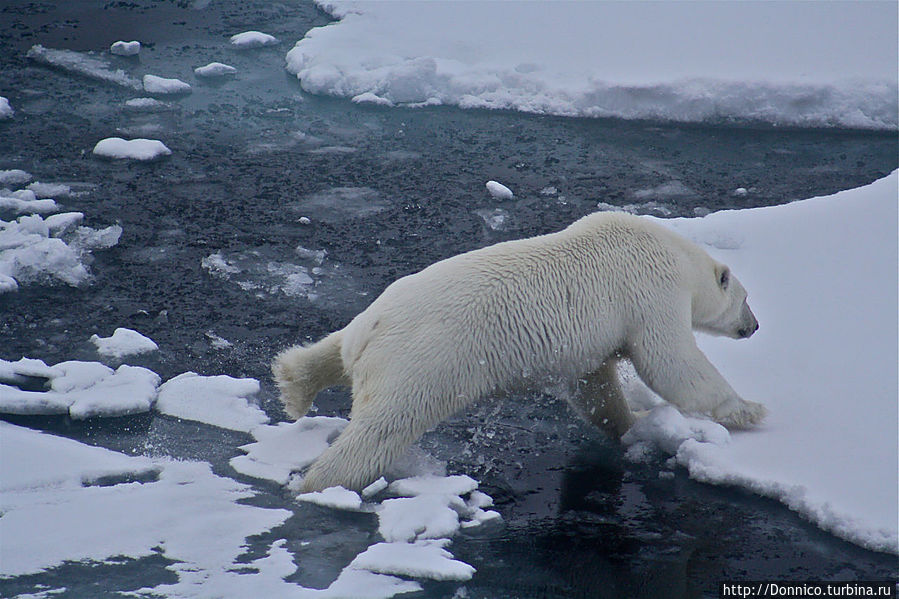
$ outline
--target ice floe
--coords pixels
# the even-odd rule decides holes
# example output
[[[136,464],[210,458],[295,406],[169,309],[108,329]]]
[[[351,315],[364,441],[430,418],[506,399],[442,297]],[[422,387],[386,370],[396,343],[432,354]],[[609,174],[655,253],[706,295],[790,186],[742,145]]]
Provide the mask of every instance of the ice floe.
[[[222,428],[248,432],[261,425],[269,423],[269,419],[259,407],[250,401],[260,390],[259,381],[251,378],[234,378],[226,375],[210,376],[201,376],[192,372],[186,372],[169,380],[159,387],[155,409],[159,412],[180,418],[202,422]]]
[[[236,68],[229,65],[218,62],[212,62],[207,65],[195,68],[194,73],[198,76],[208,78],[222,77],[235,74],[238,70]]]
[[[176,78],[166,78],[150,74],[143,76],[143,87],[144,91],[151,94],[168,95],[182,94],[191,92],[191,87],[188,83]]]
[[[8,99],[4,96],[0,96],[0,120],[12,118],[14,115],[14,111],[10,104]]]
[[[115,159],[130,159],[144,161],[153,160],[163,156],[171,155],[171,150],[158,140],[140,138],[128,140],[118,137],[104,138],[96,144],[93,150],[94,155]]]
[[[256,31],[247,31],[231,36],[230,42],[233,47],[243,49],[256,48],[264,46],[275,45],[279,43],[278,39],[272,35]]]
[[[40,45],[35,45],[27,52],[27,57],[50,66],[69,72],[97,80],[111,83],[135,90],[144,89],[141,81],[134,78],[121,69],[113,69],[107,62],[89,54],[82,53],[69,50],[62,50],[46,48]]]
[[[126,356],[150,352],[158,350],[157,344],[149,338],[136,331],[129,329],[120,327],[115,329],[112,336],[103,338],[95,334],[89,339],[97,348],[98,353],[115,358],[122,358]]]
[[[128,42],[122,41],[115,41],[110,47],[110,53],[121,56],[135,56],[139,54],[141,49],[141,45],[139,41],[132,41]]]
[[[513,192],[506,186],[496,181],[491,180],[486,183],[486,189],[493,198],[500,200],[509,200],[513,198]]]

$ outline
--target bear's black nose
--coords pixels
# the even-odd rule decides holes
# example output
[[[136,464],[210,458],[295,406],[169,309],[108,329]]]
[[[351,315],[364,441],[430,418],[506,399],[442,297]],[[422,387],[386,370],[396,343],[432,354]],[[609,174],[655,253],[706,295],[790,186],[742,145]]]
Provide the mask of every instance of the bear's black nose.
[[[748,338],[758,330],[759,324],[756,322],[752,328],[742,328],[737,330],[739,338]]]

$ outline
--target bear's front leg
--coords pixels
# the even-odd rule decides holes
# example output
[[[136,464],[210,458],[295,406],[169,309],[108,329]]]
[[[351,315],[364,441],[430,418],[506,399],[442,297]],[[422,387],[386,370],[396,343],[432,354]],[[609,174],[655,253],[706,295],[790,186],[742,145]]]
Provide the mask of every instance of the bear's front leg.
[[[702,414],[729,428],[742,429],[758,424],[765,416],[768,410],[761,404],[742,399],[712,364],[697,346],[692,331],[687,327],[670,328],[659,327],[647,330],[641,337],[633,342],[629,353],[639,376],[652,390],[687,414]]]
[[[586,375],[579,380],[575,394],[576,406],[588,421],[618,439],[631,428],[635,419],[621,390],[618,378],[617,366],[621,357],[616,353],[610,357],[595,371]]]

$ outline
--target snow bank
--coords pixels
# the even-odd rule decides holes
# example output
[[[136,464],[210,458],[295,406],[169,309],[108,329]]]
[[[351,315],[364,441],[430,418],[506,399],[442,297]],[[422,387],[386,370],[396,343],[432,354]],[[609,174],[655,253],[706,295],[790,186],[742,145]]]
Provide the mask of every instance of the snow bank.
[[[121,56],[134,56],[139,54],[141,49],[141,45],[139,41],[132,41],[128,42],[122,41],[115,41],[110,47],[110,53]]]
[[[274,36],[257,31],[247,31],[231,36],[230,40],[231,46],[241,49],[247,49],[278,44],[279,40]]]
[[[730,2],[662,3],[634,2],[531,3],[359,2],[352,0],[319,0],[319,5],[342,20],[310,30],[287,55],[287,67],[309,92],[395,104],[449,104],[469,108],[490,108],[575,116],[726,122],[734,120],[798,126],[897,129],[897,8],[895,3],[736,3]]]
[[[0,120],[12,118],[14,114],[14,111],[6,97],[0,96]]]
[[[146,93],[166,95],[189,93],[192,87],[187,83],[176,78],[166,78],[148,74],[143,76],[143,88]]]
[[[237,72],[237,68],[218,62],[213,62],[204,66],[195,68],[194,72],[197,76],[209,78],[220,77],[231,75]]]
[[[144,368],[123,365],[114,371],[105,365],[95,362],[66,361],[49,368],[39,360],[24,359],[17,362],[0,361],[0,413],[27,415],[44,415],[67,414],[75,420],[101,416],[107,417],[134,414],[148,411],[156,398],[156,390],[160,380],[157,374]],[[47,378],[48,391],[24,391],[19,386],[25,377]]]
[[[150,352],[158,350],[157,344],[152,340],[136,331],[125,328],[116,328],[112,336],[104,338],[102,338],[95,334],[89,339],[97,348],[98,353],[115,358],[122,358],[126,356]]]
[[[171,151],[161,141],[141,138],[127,140],[116,137],[111,137],[99,141],[92,150],[95,155],[116,159],[132,159],[144,161],[153,160],[160,157],[170,155]]]
[[[250,403],[250,399],[259,392],[260,386],[257,380],[250,378],[234,378],[225,375],[213,376],[201,376],[192,372],[186,372],[169,380],[159,388],[156,406],[157,411],[180,418],[202,422],[218,427],[247,432],[257,427],[268,423],[269,419],[257,405]]]
[[[739,486],[776,499],[831,533],[875,551],[899,552],[896,511],[899,500],[899,463],[896,422],[899,417],[897,334],[897,194],[899,171],[864,188],[776,207],[714,213],[704,218],[659,221],[706,246],[710,253],[730,265],[750,292],[749,300],[762,326],[752,339],[740,342],[703,336],[698,341],[711,360],[744,397],[765,403],[771,414],[758,430],[729,433],[712,423],[685,418],[668,406],[657,407],[624,437],[637,455],[643,453],[640,444],[651,443],[672,456],[698,481]]]
[[[143,87],[141,82],[120,69],[114,69],[105,61],[88,54],[67,50],[59,50],[47,48],[40,45],[34,45],[28,52],[26,56],[36,61],[61,70],[105,82],[140,91]]]
[[[121,226],[113,225],[99,230],[76,225],[83,219],[83,214],[74,212],[53,215],[45,219],[37,214],[19,217],[16,221],[0,221],[0,293],[18,290],[19,284],[34,283],[40,284],[60,282],[75,286],[85,283],[91,277],[85,262],[92,250],[107,249],[117,244],[122,232]],[[33,211],[49,207],[53,200],[18,200],[22,203],[10,204],[8,198],[0,198],[0,214],[7,209]]]

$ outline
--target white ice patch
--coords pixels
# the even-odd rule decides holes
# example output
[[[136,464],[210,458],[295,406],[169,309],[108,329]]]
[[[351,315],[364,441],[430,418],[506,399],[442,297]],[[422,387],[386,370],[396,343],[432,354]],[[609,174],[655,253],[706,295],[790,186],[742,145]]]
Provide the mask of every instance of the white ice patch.
[[[197,76],[207,78],[214,78],[227,76],[235,74],[238,70],[236,68],[229,65],[218,62],[213,62],[204,66],[195,68],[194,72]]]
[[[263,411],[249,400],[259,392],[259,381],[251,378],[234,378],[226,375],[210,376],[201,376],[192,372],[186,372],[169,380],[159,387],[158,396],[155,407],[158,412],[181,418],[205,423],[227,429],[249,432],[257,427],[268,423],[269,419]]]
[[[241,49],[247,49],[278,44],[279,40],[274,36],[257,31],[248,31],[234,35],[230,38],[230,42],[233,47]]]
[[[18,187],[26,184],[32,180],[32,175],[24,170],[18,169],[12,169],[10,170],[0,170],[0,185]]]
[[[339,487],[330,487],[318,492],[302,493],[296,496],[296,501],[307,502],[335,509],[348,510],[359,510],[362,505],[362,500],[358,493],[338,486]]]
[[[507,229],[510,219],[510,215],[508,211],[499,208],[489,209],[485,208],[474,211],[475,214],[481,218],[489,229],[495,231],[501,231]]]
[[[142,97],[129,99],[125,103],[126,107],[134,110],[151,111],[155,111],[168,109],[170,105],[154,98]]]
[[[141,82],[120,69],[114,69],[105,61],[88,54],[67,50],[60,50],[45,48],[40,45],[35,45],[27,52],[27,57],[56,68],[93,79],[111,83],[135,90],[143,89]]]
[[[390,100],[379,96],[371,92],[366,92],[353,97],[352,97],[351,101],[355,103],[364,104],[370,104],[390,107],[394,105]]]
[[[141,49],[141,45],[139,41],[132,41],[128,42],[122,41],[115,41],[110,47],[110,53],[121,56],[135,56],[139,54]]]
[[[24,415],[45,415],[66,414],[75,419],[129,415],[148,411],[156,398],[156,391],[160,381],[158,374],[143,368],[123,365],[114,371],[105,365],[95,362],[66,361],[49,368],[43,362],[31,360],[12,362],[0,361],[0,412]],[[19,386],[25,377],[34,377],[47,379],[49,391],[24,391]]]
[[[166,78],[148,74],[143,76],[143,88],[145,92],[153,94],[168,95],[189,93],[192,87],[187,83],[176,78]]]
[[[98,352],[102,355],[119,359],[127,356],[150,352],[158,350],[157,344],[149,338],[136,331],[122,327],[116,328],[112,336],[103,338],[95,334],[89,339],[96,347]]]
[[[6,97],[0,96],[0,120],[12,118],[14,115],[14,111]]]
[[[449,104],[469,108],[507,109],[570,116],[724,122],[736,120],[798,126],[897,129],[897,55],[895,51],[896,7],[890,3],[683,3],[591,2],[569,3],[559,10],[549,10],[541,3],[356,2],[349,0],[319,0],[317,4],[342,20],[310,30],[286,56],[288,69],[308,92],[352,98],[370,94],[394,104],[420,105]]]
[[[756,335],[744,342],[706,336],[696,338],[701,348],[743,397],[766,404],[769,418],[757,429],[729,434],[711,423],[681,416],[669,407],[656,408],[624,437],[634,448],[647,443],[670,454],[698,480],[739,486],[776,499],[831,533],[873,550],[899,553],[896,507],[899,502],[899,467],[896,449],[896,423],[899,418],[899,351],[895,338],[899,289],[896,267],[899,171],[866,187],[776,207],[717,212],[703,218],[659,221],[687,237],[705,244],[710,254],[728,264],[750,292],[749,301],[762,327]]]
[[[57,198],[67,196],[71,193],[71,189],[68,185],[55,183],[33,182],[28,185],[26,189],[34,193],[37,198]]]
[[[0,575],[13,576],[34,573],[70,562],[86,561],[101,563],[116,557],[134,559],[159,555],[174,562],[167,567],[180,579],[173,587],[184,596],[205,596],[206,583],[221,589],[222,578],[239,578],[228,571],[244,566],[237,559],[244,554],[248,537],[262,534],[283,523],[291,515],[287,510],[264,509],[239,502],[254,495],[249,486],[213,474],[207,464],[191,462],[155,461],[121,454],[0,422],[4,456],[0,483],[3,516],[0,520]]]
[[[21,190],[14,192],[4,189],[0,189],[0,214],[6,213],[10,213],[14,215],[25,214],[46,214],[55,212],[60,208],[53,199],[37,199],[35,193],[29,190]]]
[[[462,581],[471,579],[475,571],[473,567],[463,562],[454,559],[451,553],[444,548],[450,543],[448,539],[417,541],[413,543],[380,543],[373,545],[354,559],[350,565],[355,568],[368,570],[372,572],[438,580],[455,580]]]
[[[171,154],[171,150],[158,140],[140,138],[128,140],[117,137],[112,137],[98,141],[93,150],[94,155],[115,159],[131,159],[145,161],[154,159]]]
[[[42,284],[60,282],[75,286],[85,283],[90,277],[85,261],[92,250],[113,247],[118,241],[123,229],[118,224],[99,230],[86,227],[73,227],[84,217],[79,213],[65,213],[44,219],[38,215],[23,216],[14,221],[0,221],[0,292],[16,291],[21,284],[34,283]]]
[[[501,200],[511,200],[514,196],[513,192],[506,186],[496,181],[490,180],[485,185],[488,192],[494,199]]]

